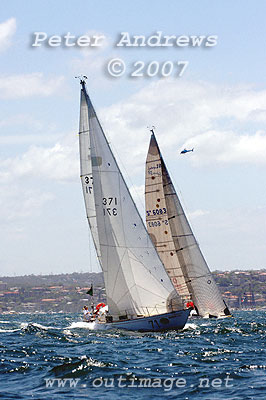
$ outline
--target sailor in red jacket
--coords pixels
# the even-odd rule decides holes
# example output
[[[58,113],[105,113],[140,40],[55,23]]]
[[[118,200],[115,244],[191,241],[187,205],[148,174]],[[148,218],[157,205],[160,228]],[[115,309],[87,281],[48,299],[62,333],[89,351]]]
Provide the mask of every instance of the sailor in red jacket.
[[[194,310],[194,304],[192,300],[191,300],[187,302],[186,307],[189,308],[193,308]]]

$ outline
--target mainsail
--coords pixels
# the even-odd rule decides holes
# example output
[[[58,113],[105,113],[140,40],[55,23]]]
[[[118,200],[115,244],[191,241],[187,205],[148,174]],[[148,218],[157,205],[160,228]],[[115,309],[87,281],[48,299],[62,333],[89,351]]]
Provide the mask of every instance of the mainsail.
[[[192,231],[174,187],[160,152],[154,133],[152,132],[146,163],[146,182],[145,189],[146,211],[146,217],[147,229],[167,272],[179,294],[182,296],[184,303],[192,299],[199,315],[204,316],[219,316],[231,314],[224,302]]]
[[[86,90],[85,82],[81,80],[81,94],[80,129],[79,135],[80,139],[81,178],[87,215],[98,257],[104,276],[109,314],[116,320],[126,318],[134,318],[141,315],[146,316],[155,315],[171,311],[176,304],[182,307],[182,303],[172,284],[156,251],[132,198],[108,143]]]

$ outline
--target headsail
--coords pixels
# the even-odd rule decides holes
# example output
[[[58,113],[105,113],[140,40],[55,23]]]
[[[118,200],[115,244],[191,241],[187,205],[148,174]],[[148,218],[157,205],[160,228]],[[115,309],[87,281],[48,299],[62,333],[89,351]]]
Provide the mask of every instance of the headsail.
[[[109,313],[116,319],[122,318],[126,315],[133,318],[139,315],[149,316],[171,311],[172,304],[179,298],[166,272],[149,236],[110,148],[85,88],[85,82],[81,80],[81,108],[80,137],[81,171],[85,203],[92,234],[104,276]],[[87,184],[91,188],[87,191]]]
[[[200,316],[218,316],[231,314],[223,300],[206,262],[197,243],[176,192],[160,152],[154,133],[152,133],[149,149],[146,162],[146,187],[145,191],[146,207],[146,216],[147,228],[168,274],[174,285],[185,301],[192,299]]]

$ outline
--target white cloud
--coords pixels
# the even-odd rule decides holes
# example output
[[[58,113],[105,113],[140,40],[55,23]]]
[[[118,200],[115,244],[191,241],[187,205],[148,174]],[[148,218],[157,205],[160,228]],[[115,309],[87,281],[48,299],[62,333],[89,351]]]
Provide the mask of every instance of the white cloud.
[[[73,72],[77,75],[85,75],[89,77],[90,87],[104,87],[105,91],[107,89],[115,83],[119,83],[115,81],[117,79],[112,79],[110,75],[107,74],[105,67],[108,61],[112,58],[116,57],[112,44],[112,39],[103,33],[91,30],[85,33],[91,37],[92,35],[99,36],[104,36],[105,39],[100,42],[101,46],[97,47],[93,47],[89,46],[88,47],[80,48],[80,57],[77,57],[72,60],[71,65]]]
[[[28,176],[63,181],[70,180],[79,176],[78,151],[77,140],[74,144],[75,135],[71,135],[60,142],[51,147],[31,146],[28,151],[21,155],[16,157],[7,159],[0,162],[0,182],[8,182],[14,177],[19,178]]]
[[[23,190],[22,186],[13,185],[12,187],[8,186],[9,187],[1,186],[0,211],[0,220],[2,224],[7,223],[21,219],[34,216],[38,214],[44,205],[49,201],[54,200],[54,195],[51,193],[42,193],[38,191],[30,189]]]
[[[221,163],[254,163],[266,164],[266,132],[254,128],[252,119],[256,110],[266,108],[266,91],[258,91],[247,88],[221,88],[210,84],[185,82],[170,80],[165,80],[151,84],[125,101],[115,104],[110,107],[96,111],[100,116],[105,131],[110,139],[119,163],[123,170],[130,171],[130,176],[144,174],[144,166],[150,134],[146,127],[149,122],[157,127],[159,143],[166,161],[179,156],[180,147],[195,147],[195,152],[182,156],[196,164]],[[22,155],[4,160],[0,164],[0,180],[9,181],[12,176],[36,176],[61,181],[76,179],[79,173],[78,139],[72,134],[50,147],[38,146],[32,146]],[[225,115],[233,119],[235,125],[241,124],[241,128],[223,125],[223,119]],[[242,119],[248,124],[248,132],[242,131]],[[225,128],[218,129],[216,124]],[[263,118],[261,111],[259,119]]]
[[[199,210],[195,210],[191,212],[187,212],[188,218],[192,220],[202,216],[204,216],[210,213],[208,212],[210,211],[204,211],[206,210],[197,209]]]
[[[0,52],[6,50],[11,44],[11,40],[16,30],[16,20],[15,18],[11,18],[6,21],[0,24]]]
[[[261,238],[265,238],[266,230],[266,218],[265,207],[245,207],[241,206],[236,208],[211,211],[208,216],[197,219],[193,224],[194,232],[202,250],[212,270],[219,268],[226,268],[234,266],[237,268],[251,268],[254,266],[261,268],[265,267],[265,260],[266,242]]]
[[[197,164],[217,161],[221,163],[266,163],[265,151],[266,141],[264,127],[266,119],[266,90],[257,90],[248,86],[238,87],[224,87],[202,82],[191,82],[169,79],[152,83],[126,100],[101,111],[102,119],[113,144],[118,147],[123,162],[128,164],[130,169],[138,170],[143,164],[147,150],[149,133],[147,131],[145,140],[145,130],[147,125],[155,125],[158,139],[164,154],[171,158],[176,158],[182,147],[195,147],[194,153],[189,155],[190,160],[194,160]]]
[[[4,76],[0,77],[0,98],[11,99],[24,98],[38,95],[41,96],[49,96],[56,92],[60,88],[62,84],[64,79],[62,76],[50,78],[44,78],[43,73],[33,73],[29,74],[23,74]]]
[[[205,163],[205,164],[217,162],[220,163],[241,163],[262,164],[266,164],[266,131],[258,131],[251,134],[246,134],[242,135],[231,131],[216,131],[209,131],[196,136],[190,139],[184,145],[184,147],[194,144],[193,145],[196,149],[191,160],[194,164],[200,164]]]

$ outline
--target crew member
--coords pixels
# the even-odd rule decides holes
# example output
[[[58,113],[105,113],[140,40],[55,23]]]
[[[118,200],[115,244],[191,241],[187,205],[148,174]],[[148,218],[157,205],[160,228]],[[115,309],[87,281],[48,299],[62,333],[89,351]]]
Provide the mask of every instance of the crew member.
[[[85,305],[83,308],[83,321],[88,322],[92,321],[91,320],[91,315],[89,311],[88,306]]]
[[[187,302],[186,307],[189,308],[193,308],[194,309],[195,308],[194,304],[192,300],[191,300]]]

